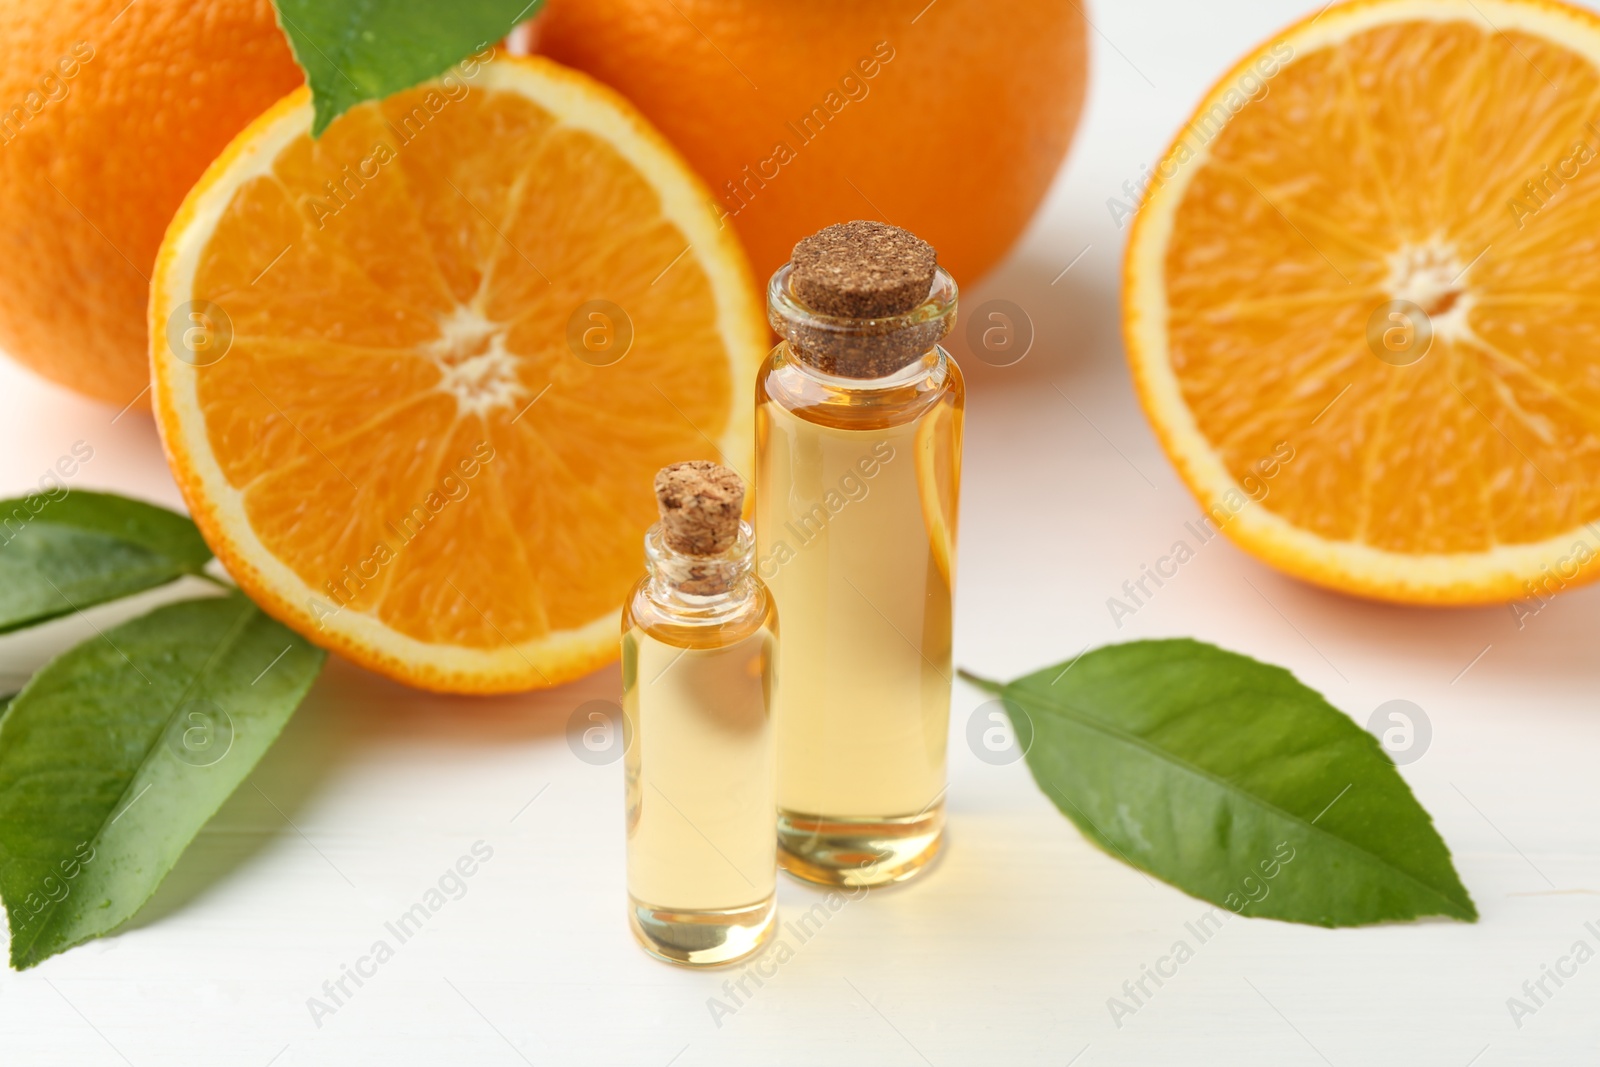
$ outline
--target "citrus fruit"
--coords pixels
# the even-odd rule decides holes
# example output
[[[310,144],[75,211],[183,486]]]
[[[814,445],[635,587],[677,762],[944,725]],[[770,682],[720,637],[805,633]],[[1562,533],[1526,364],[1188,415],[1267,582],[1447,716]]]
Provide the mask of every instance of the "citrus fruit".
[[[959,480],[959,457],[961,453],[963,426],[959,406],[941,404],[924,416],[917,428],[914,440],[918,497],[934,563],[947,584],[953,588],[954,580],[951,568],[958,512]]]
[[[642,536],[655,517],[652,477],[667,462],[716,457],[747,468],[753,435],[749,400],[767,336],[746,260],[731,232],[719,230],[700,183],[660,136],[612,91],[551,62],[500,56],[447,79],[352,109],[313,142],[307,91],[294,92],[246,128],[208,170],[177,212],[156,262],[150,321],[155,412],[171,464],[197,524],[237,582],[267,610],[314,641],[399,680],[438,691],[496,692],[559,684],[616,657],[619,604],[642,568]]]
[[[787,261],[796,241],[830,224],[857,218],[880,219],[911,230],[938,248],[940,260],[966,286],[1002,258],[1032,217],[1069,147],[1083,101],[1087,60],[1084,21],[1078,0],[1015,0],[1000,12],[979,0],[833,0],[795,5],[756,0],[549,0],[537,28],[538,50],[609,83],[637,104],[694,165],[745,244],[760,278]]]
[[[241,128],[303,80],[267,0],[213,0],[201,10],[186,0],[0,0],[0,36],[7,48],[0,84],[0,348],[45,378],[121,408],[142,397],[149,381],[145,327],[149,277],[166,224],[204,167]]]
[[[1544,595],[1596,576],[1600,548],[1600,437],[1600,263],[1592,253],[1600,219],[1600,136],[1593,102],[1600,93],[1600,18],[1547,0],[1368,0],[1328,8],[1258,48],[1216,84],[1154,170],[1130,239],[1124,277],[1125,338],[1138,393],[1166,451],[1215,524],[1247,550],[1292,574],[1340,590],[1398,602],[1468,604]]]

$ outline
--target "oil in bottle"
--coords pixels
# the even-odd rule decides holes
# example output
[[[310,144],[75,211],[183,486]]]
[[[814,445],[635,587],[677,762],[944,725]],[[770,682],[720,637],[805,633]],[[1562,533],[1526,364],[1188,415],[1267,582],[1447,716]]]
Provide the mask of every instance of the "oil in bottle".
[[[740,519],[745,487],[734,471],[697,460],[665,468],[655,480],[661,519],[645,537],[649,573],[635,588],[623,613],[622,644],[627,797],[627,870],[630,927],[648,952],[672,962],[695,965],[726,964],[758,950],[771,934],[775,916],[774,762],[772,714],[777,625],[774,603],[753,569],[753,533]]]
[[[929,246],[903,230],[868,221],[833,226],[803,241],[769,285],[769,318],[781,338],[758,377],[756,507],[757,557],[784,624],[778,664],[782,687],[777,711],[779,859],[789,873],[826,884],[869,885],[902,880],[921,871],[942,845],[951,676],[952,597],[964,390],[960,372],[939,341],[953,325],[958,291]]]

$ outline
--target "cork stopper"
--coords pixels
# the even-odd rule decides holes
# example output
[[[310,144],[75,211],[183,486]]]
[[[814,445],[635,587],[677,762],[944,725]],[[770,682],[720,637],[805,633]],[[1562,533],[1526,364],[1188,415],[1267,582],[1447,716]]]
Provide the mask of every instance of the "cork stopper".
[[[805,363],[827,374],[854,379],[874,379],[890,376],[918,360],[949,332],[954,323],[955,287],[947,272],[939,270],[935,248],[904,229],[872,221],[858,220],[829,226],[796,244],[790,263],[778,271],[769,289],[769,321]]]
[[[796,244],[792,256],[791,288],[797,297],[814,311],[837,317],[874,319],[899,315],[911,310],[927,298],[938,266],[934,248],[904,229],[872,221],[858,220],[829,226]]]
[[[676,553],[694,556],[717,556],[726,552],[737,542],[745,491],[744,483],[735,471],[710,461],[694,460],[669,465],[659,471],[654,482],[665,544]]]

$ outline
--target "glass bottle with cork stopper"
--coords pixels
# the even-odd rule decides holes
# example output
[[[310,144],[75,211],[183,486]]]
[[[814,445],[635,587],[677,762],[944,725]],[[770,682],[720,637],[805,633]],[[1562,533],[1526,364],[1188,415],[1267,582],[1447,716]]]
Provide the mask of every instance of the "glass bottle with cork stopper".
[[[785,624],[778,665],[783,687],[777,710],[779,861],[793,875],[825,884],[872,885],[908,879],[923,869],[942,844],[951,672],[952,597],[964,390],[961,372],[939,342],[954,325],[958,289],[931,247],[906,231],[879,223],[859,221],[832,226],[802,241],[768,285],[769,320],[781,338],[757,379],[756,556]]]
[[[640,942],[652,955],[681,964],[710,965],[732,962],[757,950],[770,937],[775,919],[774,756],[771,718],[777,623],[773,600],[753,569],[753,533],[740,517],[746,488],[736,473],[711,462],[692,461],[663,468],[654,481],[661,519],[644,538],[649,573],[635,588],[622,614],[622,658],[627,806],[627,872],[630,926]]]

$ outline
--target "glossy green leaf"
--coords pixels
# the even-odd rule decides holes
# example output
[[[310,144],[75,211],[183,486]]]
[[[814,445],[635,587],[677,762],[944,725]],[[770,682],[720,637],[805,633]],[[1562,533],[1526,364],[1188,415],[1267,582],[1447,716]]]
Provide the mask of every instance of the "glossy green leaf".
[[[1194,896],[1248,915],[1327,926],[1351,926],[1437,915],[1473,922],[1478,914],[1429,818],[1376,740],[1286,670],[1192,640],[1157,640],[1107,646],[1002,686],[971,679],[1002,696],[1036,782],[1093,843]]]
[[[118,927],[148,899],[193,837],[260,759],[315,680],[326,655],[236,595],[173,603],[88,640],[52,661],[16,696],[0,728],[0,893],[9,917],[11,964],[20,969]]]
[[[314,106],[313,136],[319,136],[334,118],[362,101],[378,99],[438,76],[463,59],[501,40],[519,23],[537,13],[544,0],[453,0],[449,3],[419,3],[414,0],[275,0],[279,22],[312,89]]]
[[[44,493],[0,501],[0,634],[35,624],[170,582],[184,575],[200,573],[212,555],[191,519],[166,509],[128,498],[78,490],[53,498]]]

